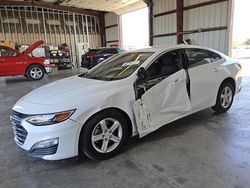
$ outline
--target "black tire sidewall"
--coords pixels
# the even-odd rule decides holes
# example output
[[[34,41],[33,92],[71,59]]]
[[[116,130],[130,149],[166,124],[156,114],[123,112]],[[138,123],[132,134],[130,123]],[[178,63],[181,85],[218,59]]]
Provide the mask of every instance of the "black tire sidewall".
[[[219,113],[227,112],[231,107],[234,99],[234,96],[235,92],[233,87],[232,84],[229,83],[229,82],[225,82],[227,83],[224,83],[220,86],[217,97],[216,104],[216,105],[212,107],[213,110]],[[230,87],[233,93],[232,100],[229,106],[226,108],[223,107],[220,100],[221,94],[223,90],[226,87]]]
[[[109,158],[115,155],[122,147],[128,138],[128,130],[126,118],[123,115],[123,114],[118,111],[114,110],[104,110],[104,111],[97,113],[84,124],[80,135],[79,144],[79,148],[80,154],[84,154],[90,158],[96,160],[100,160]],[[115,119],[119,121],[122,127],[122,132],[123,132],[121,140],[118,146],[112,151],[108,153],[101,153],[96,150],[95,149],[92,144],[91,139],[92,132],[94,128],[101,120],[105,119],[106,118],[111,118]]]
[[[34,65],[30,65],[27,70],[26,74],[29,79],[32,80],[41,80],[44,76],[45,75],[45,71],[43,67],[42,66],[37,64],[32,64]],[[32,68],[36,68],[34,67],[39,67],[42,71],[42,76],[40,78],[36,79],[31,76],[30,72]]]

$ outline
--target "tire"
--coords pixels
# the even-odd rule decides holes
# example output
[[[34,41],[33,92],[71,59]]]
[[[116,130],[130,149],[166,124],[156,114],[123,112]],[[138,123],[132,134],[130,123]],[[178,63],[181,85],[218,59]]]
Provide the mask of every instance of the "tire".
[[[105,110],[99,113],[98,113],[89,119],[83,127],[80,135],[79,144],[79,152],[81,156],[85,155],[90,158],[96,160],[101,160],[113,157],[122,147],[128,138],[128,127],[126,119],[119,111],[115,110]]]
[[[220,87],[217,96],[217,98],[215,106],[212,107],[213,110],[218,113],[223,113],[227,112],[230,108],[233,102],[234,96],[234,89],[231,83],[227,82],[224,82]]]
[[[26,74],[27,76],[30,80],[39,80],[43,78],[45,74],[45,70],[44,69],[41,65],[35,64],[34,65],[30,65],[27,70]]]

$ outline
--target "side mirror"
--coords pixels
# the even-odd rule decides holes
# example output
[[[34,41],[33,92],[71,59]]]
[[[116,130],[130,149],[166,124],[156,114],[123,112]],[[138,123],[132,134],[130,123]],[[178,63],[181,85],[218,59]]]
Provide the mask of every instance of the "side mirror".
[[[139,83],[142,83],[147,81],[147,78],[148,76],[146,71],[145,68],[141,67],[141,69],[140,67],[137,73]]]

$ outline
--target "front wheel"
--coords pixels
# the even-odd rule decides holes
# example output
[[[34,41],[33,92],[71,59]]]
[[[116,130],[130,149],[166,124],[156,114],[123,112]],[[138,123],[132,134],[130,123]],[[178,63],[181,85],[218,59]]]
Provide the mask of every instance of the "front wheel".
[[[222,84],[218,92],[216,103],[216,105],[211,108],[216,112],[221,113],[227,112],[230,108],[233,102],[234,96],[234,90],[232,85],[228,82]]]
[[[113,110],[105,110],[95,115],[89,120],[87,122],[84,126],[81,133],[80,138],[80,142],[79,146],[80,154],[85,154],[90,158],[96,160],[100,160],[109,158],[113,156],[121,149],[128,137],[128,131],[127,122],[124,116],[119,111]]]
[[[28,68],[26,73],[27,77],[31,80],[39,80],[43,78],[45,74],[45,72],[44,68],[40,65],[38,65],[34,64],[34,65],[29,66],[29,68]]]

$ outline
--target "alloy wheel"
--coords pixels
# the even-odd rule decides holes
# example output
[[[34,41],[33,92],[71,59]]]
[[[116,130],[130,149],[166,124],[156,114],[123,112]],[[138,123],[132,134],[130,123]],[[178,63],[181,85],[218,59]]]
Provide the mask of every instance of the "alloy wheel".
[[[92,144],[96,151],[97,151],[101,153],[108,153],[116,149],[119,144],[121,141],[123,132],[122,127],[119,121],[115,119],[111,118],[105,118],[97,124],[94,128],[92,132],[91,140]]]
[[[231,88],[227,86],[222,90],[220,98],[220,102],[223,108],[228,108],[230,105],[232,101],[233,97],[233,92]]]
[[[40,79],[42,77],[43,73],[42,69],[39,67],[34,67],[30,70],[30,74],[33,79]]]

